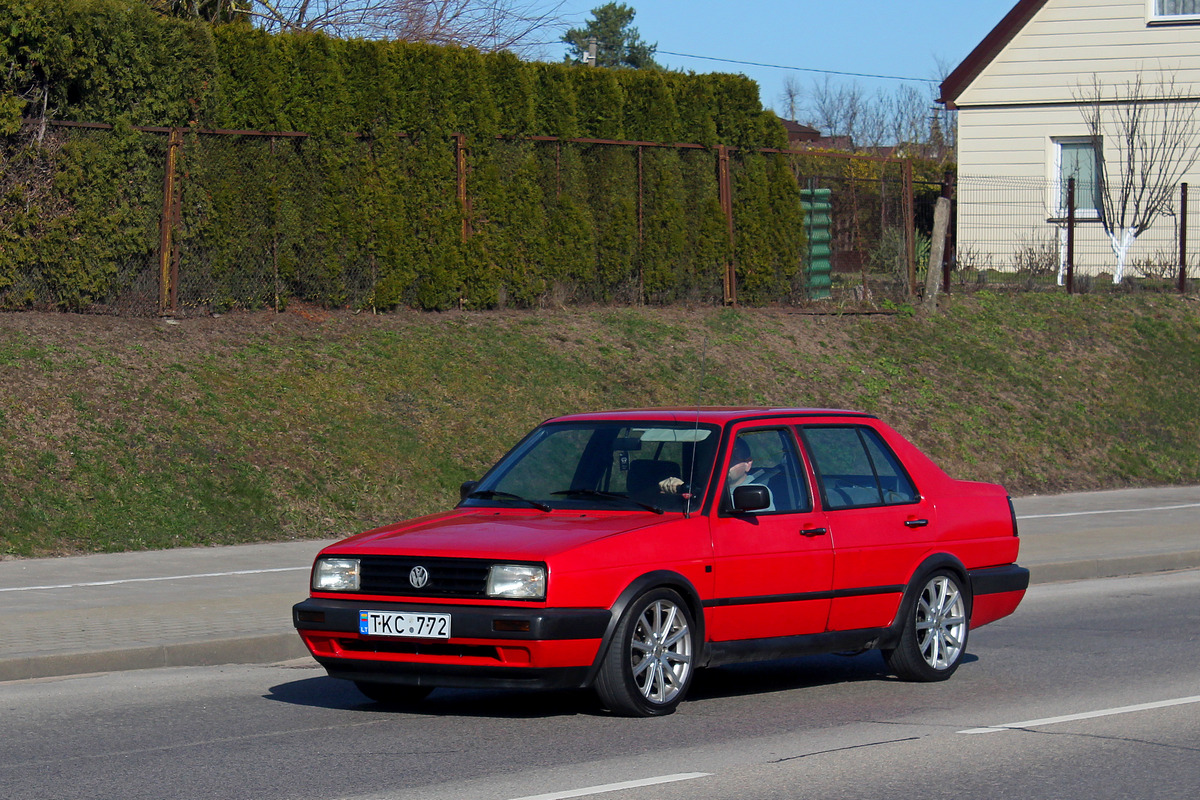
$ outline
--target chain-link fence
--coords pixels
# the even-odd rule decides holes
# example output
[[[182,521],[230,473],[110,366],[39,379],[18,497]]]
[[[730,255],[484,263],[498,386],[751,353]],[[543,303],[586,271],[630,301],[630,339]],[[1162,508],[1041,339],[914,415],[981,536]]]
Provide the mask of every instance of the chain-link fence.
[[[42,307],[124,314],[204,313],[235,308],[279,308],[298,300],[333,307],[493,307],[584,302],[803,302],[813,297],[866,299],[876,293],[907,295],[923,254],[909,163],[902,160],[782,151],[541,137],[469,143],[461,134],[434,140],[348,136],[332,141],[289,132],[205,131],[67,123],[36,123],[5,141],[0,179],[0,308]],[[827,188],[831,196],[832,291],[812,292],[810,249],[797,189]]]
[[[295,301],[356,309],[526,307],[580,303],[866,303],[911,297],[925,284],[936,199],[951,192],[946,184],[914,181],[911,161],[843,154],[535,137],[471,143],[461,134],[436,139],[348,136],[333,140],[286,132],[206,131],[57,123],[28,126],[21,136],[4,139],[0,171],[0,308],[51,308],[125,314],[194,314],[235,309],[282,308]],[[1098,219],[1081,212],[1073,227],[1054,209],[1056,188],[1035,180],[963,178],[957,182],[957,219],[944,266],[946,290],[993,286],[1045,289],[1067,285],[1082,292],[1113,285],[1117,260]],[[1121,287],[1175,288],[1179,281],[1179,247],[1189,224],[1185,206],[1177,202],[1128,248]],[[1182,275],[1188,288],[1197,276],[1193,258]]]
[[[1122,229],[1117,225],[1106,225],[1101,211],[1085,208],[1068,209],[1068,187],[1041,179],[959,176],[957,183],[957,231],[950,277],[952,287],[1002,286],[1032,289],[1062,287],[1078,292],[1117,288],[1190,291],[1198,275],[1196,246],[1200,244],[1195,218],[1187,213],[1186,184],[1174,188],[1163,212],[1151,218],[1149,227],[1129,240],[1123,258],[1119,258]]]
[[[924,285],[924,274],[928,267],[936,201],[949,189],[944,183],[914,180],[911,162],[902,159],[831,153],[792,152],[788,156],[800,187],[813,191],[827,190],[830,204],[832,293],[834,299],[878,300],[887,299],[904,300]]]

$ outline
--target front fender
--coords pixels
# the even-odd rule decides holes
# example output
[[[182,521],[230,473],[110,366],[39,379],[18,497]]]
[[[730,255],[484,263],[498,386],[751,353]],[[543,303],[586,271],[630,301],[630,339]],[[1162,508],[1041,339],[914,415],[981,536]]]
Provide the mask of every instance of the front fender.
[[[669,588],[679,593],[691,611],[697,634],[695,642],[698,650],[704,651],[705,635],[703,608],[699,593],[691,582],[681,574],[668,570],[659,570],[644,574],[633,580],[621,593],[610,609],[610,617],[595,659],[587,674],[587,684],[591,686],[607,654],[619,622],[630,604],[643,594],[653,589],[664,587]],[[695,666],[704,666],[697,662]]]

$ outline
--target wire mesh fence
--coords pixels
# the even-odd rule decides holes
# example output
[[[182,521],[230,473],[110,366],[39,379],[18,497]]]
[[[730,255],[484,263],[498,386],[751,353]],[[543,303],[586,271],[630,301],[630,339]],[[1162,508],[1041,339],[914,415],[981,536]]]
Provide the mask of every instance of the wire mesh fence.
[[[21,136],[4,139],[0,179],[0,308],[52,308],[123,314],[199,314],[235,309],[280,309],[295,301],[355,309],[525,307],[579,303],[869,303],[910,297],[926,283],[935,201],[949,190],[943,183],[913,181],[912,163],[903,159],[826,153],[535,137],[470,142],[462,135],[438,138],[353,136],[330,140],[290,132],[206,131],[62,123],[28,126]],[[947,249],[947,290],[982,287],[1058,288],[1066,261],[1066,225],[1052,213],[1052,188],[1036,181],[966,178],[958,180],[957,244]],[[1126,260],[1124,286],[1169,287],[1186,218],[1180,209],[1138,237]],[[1113,256],[1097,220],[1082,217],[1074,229],[1075,274],[1084,290],[1111,283]],[[827,239],[815,233],[799,202],[819,195],[827,200]]]
[[[951,273],[952,285],[963,287],[996,286],[1030,289],[1065,288],[1073,278],[1073,291],[1126,290],[1192,290],[1197,276],[1197,220],[1186,211],[1186,184],[1176,188],[1163,213],[1150,220],[1150,226],[1132,240],[1122,259],[1119,255],[1120,230],[1107,230],[1102,214],[1093,209],[1079,208],[1068,214],[1065,187],[1054,182],[1027,178],[959,176],[956,189],[957,231]]]

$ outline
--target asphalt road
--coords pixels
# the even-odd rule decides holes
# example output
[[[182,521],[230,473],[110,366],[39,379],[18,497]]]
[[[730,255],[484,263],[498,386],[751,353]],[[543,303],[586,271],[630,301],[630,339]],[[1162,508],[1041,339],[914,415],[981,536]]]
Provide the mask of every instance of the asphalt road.
[[[307,654],[291,623],[291,605],[306,596],[308,571],[321,542],[295,541],[280,543],[94,555],[63,558],[0,561],[0,682],[120,670],[240,663],[271,663]],[[1200,485],[1027,497],[1014,499],[1021,530],[1020,564],[1030,569],[1034,584],[1200,567]]]
[[[961,798],[1178,798],[1200,796],[1200,570],[1033,586],[1017,615],[973,632],[967,659],[953,679],[941,684],[905,684],[888,677],[878,654],[800,659],[701,672],[690,699],[671,717],[650,720],[609,718],[586,692],[535,694],[438,691],[418,713],[387,712],[304,660],[267,665],[142,670],[0,684],[0,798],[121,799],[345,798],[386,800],[555,800],[568,797],[709,799],[950,797]]]

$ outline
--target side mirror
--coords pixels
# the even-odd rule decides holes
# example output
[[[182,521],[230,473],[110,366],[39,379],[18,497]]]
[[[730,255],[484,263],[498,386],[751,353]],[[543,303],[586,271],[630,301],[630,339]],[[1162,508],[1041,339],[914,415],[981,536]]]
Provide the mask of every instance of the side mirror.
[[[477,489],[479,482],[477,481],[466,481],[460,485],[460,502],[466,499],[473,492]]]
[[[735,488],[733,494],[733,507],[738,512],[753,512],[768,508],[771,504],[770,490],[764,485],[758,484],[747,484]]]

